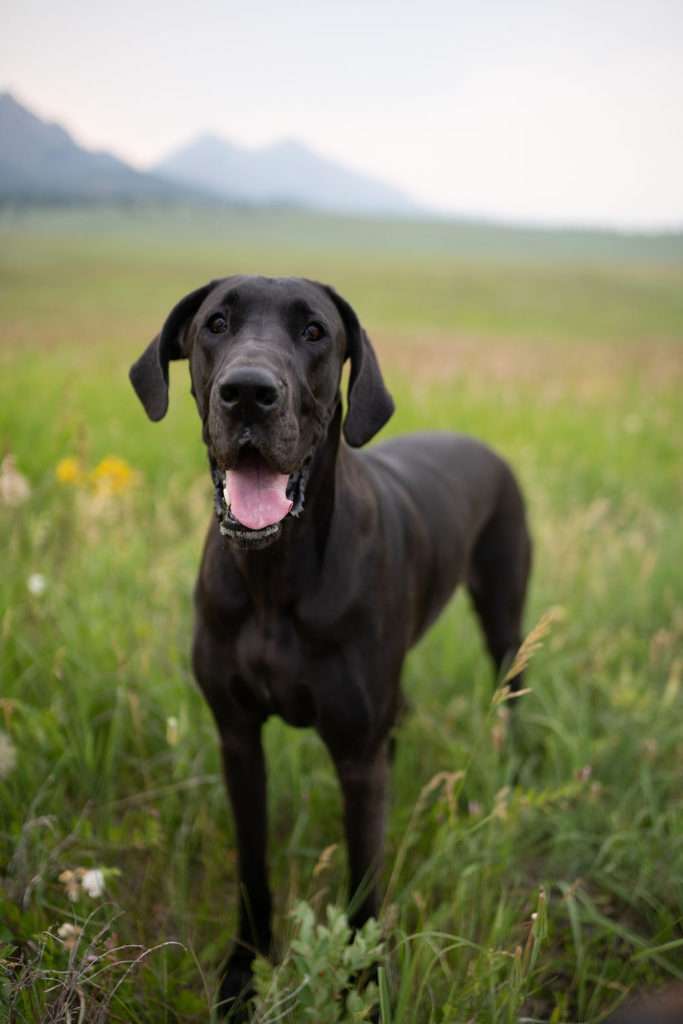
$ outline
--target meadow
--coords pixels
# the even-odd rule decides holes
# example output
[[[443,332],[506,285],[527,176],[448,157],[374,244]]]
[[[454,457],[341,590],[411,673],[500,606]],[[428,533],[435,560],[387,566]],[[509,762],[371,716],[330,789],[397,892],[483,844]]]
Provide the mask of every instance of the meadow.
[[[286,211],[158,211],[5,211],[0,220],[0,459],[10,452],[31,493],[12,477],[0,501],[0,1021],[204,1022],[212,1018],[216,975],[237,923],[234,842],[212,722],[190,674],[191,591],[211,505],[211,487],[185,366],[172,366],[170,413],[160,425],[148,423],[127,381],[127,370],[178,297],[210,278],[238,271],[304,275],[332,283],[353,304],[377,346],[399,409],[385,435],[421,428],[455,429],[484,438],[511,460],[526,491],[536,553],[526,630],[543,620],[548,629],[531,655],[527,692],[511,715],[496,686],[467,597],[460,594],[406,664],[405,689],[414,706],[400,728],[388,833],[379,1019],[384,1024],[598,1023],[632,991],[683,979],[683,239],[515,230],[482,226],[350,221]],[[271,720],[266,728],[270,784],[270,856],[281,954],[297,926],[290,913],[302,899],[321,916],[326,903],[345,905],[345,868],[336,780],[318,737]],[[338,998],[316,1018],[283,993],[262,1000],[256,1021],[368,1020]]]

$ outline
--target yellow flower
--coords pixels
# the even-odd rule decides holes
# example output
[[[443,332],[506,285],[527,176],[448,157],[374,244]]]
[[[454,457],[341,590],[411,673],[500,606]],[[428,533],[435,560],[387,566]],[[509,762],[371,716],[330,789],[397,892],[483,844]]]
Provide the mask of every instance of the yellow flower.
[[[65,457],[58,462],[55,471],[56,478],[61,484],[77,486],[83,482],[84,478],[84,473],[80,460],[74,457]]]
[[[125,460],[116,456],[107,456],[90,472],[90,482],[97,494],[106,496],[123,493],[128,490],[134,485],[136,478],[136,473]]]

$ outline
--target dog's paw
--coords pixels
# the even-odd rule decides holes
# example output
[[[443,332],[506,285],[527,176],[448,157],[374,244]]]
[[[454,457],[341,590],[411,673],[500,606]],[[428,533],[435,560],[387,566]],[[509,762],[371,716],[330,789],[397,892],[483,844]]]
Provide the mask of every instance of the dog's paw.
[[[220,1017],[231,1024],[240,1024],[249,1020],[249,1005],[254,995],[252,968],[252,959],[234,953],[229,959],[223,972],[218,993],[218,1009]]]

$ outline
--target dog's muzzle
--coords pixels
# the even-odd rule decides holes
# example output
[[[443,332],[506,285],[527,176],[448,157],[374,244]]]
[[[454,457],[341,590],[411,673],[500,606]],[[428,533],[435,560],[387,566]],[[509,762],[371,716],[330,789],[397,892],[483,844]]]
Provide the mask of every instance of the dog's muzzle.
[[[222,471],[214,459],[209,457],[215,493],[215,510],[221,534],[242,547],[252,549],[268,545],[278,537],[286,520],[300,517],[304,509],[305,495],[313,454],[306,457],[298,470],[288,476],[272,472],[259,452],[252,451],[236,470]],[[239,517],[253,525],[246,525]]]

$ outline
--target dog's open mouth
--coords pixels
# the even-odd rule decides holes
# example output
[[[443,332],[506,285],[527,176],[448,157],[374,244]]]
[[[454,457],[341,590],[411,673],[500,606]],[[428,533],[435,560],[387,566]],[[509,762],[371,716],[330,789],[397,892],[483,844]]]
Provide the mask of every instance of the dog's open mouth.
[[[305,459],[300,469],[291,475],[278,473],[254,447],[242,451],[234,468],[223,472],[211,458],[211,468],[215,491],[215,507],[221,533],[245,547],[258,547],[271,542],[280,534],[285,518],[300,516],[303,510],[306,483],[312,457]]]

